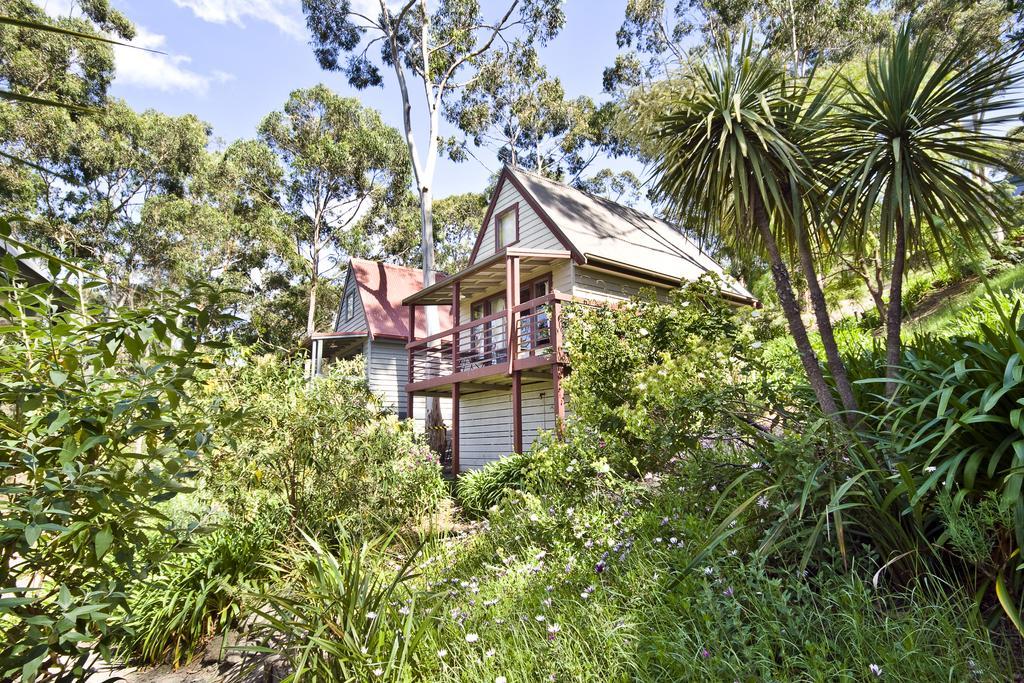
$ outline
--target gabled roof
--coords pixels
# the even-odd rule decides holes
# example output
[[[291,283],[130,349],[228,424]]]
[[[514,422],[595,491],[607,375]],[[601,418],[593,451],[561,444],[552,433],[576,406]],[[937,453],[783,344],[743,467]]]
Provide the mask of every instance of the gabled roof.
[[[352,259],[349,264],[349,278],[354,278],[364,310],[370,336],[374,338],[378,337],[404,339],[408,337],[408,309],[402,304],[402,300],[423,288],[423,270],[361,259]],[[443,330],[452,327],[451,307],[438,306],[439,329]],[[416,337],[427,336],[425,313],[421,311],[416,320]]]
[[[676,226],[642,212],[518,168],[505,166],[495,192],[499,192],[502,181],[507,177],[531,204],[547,225],[574,254],[582,257],[582,262],[597,265],[610,265],[662,277],[671,281],[695,280],[708,271],[721,276],[727,293],[742,299],[753,301],[754,297],[739,283],[725,276],[722,267],[705,253]]]

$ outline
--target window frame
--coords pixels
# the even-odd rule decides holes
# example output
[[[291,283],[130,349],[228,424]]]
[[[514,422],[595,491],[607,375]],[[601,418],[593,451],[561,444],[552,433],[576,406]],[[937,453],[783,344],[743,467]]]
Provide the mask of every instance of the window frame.
[[[356,291],[351,290],[346,293],[343,308],[343,315],[345,322],[350,322],[355,318],[356,298]]]
[[[515,244],[520,240],[519,202],[514,202],[513,204],[494,215],[493,222],[495,253],[499,252],[502,249]],[[504,217],[514,212],[515,230],[515,237],[512,241],[503,244],[501,241],[501,222]]]

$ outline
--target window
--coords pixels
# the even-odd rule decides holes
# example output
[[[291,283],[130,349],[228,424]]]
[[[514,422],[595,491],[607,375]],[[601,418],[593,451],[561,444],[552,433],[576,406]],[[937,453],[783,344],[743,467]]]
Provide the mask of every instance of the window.
[[[343,312],[343,316],[344,320],[349,321],[355,317],[356,305],[354,290],[347,293],[344,301]]]
[[[495,220],[495,237],[496,251],[501,249],[517,241],[518,239],[518,203],[498,214]]]

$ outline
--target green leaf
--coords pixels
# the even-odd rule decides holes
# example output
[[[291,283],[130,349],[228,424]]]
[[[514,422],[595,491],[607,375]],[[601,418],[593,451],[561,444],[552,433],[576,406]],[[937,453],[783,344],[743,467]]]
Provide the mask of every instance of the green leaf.
[[[56,387],[60,387],[66,382],[68,375],[64,372],[60,370],[53,369],[49,371],[49,376],[51,381]]]
[[[113,532],[109,525],[105,526],[95,535],[94,540],[95,551],[97,559],[102,559],[108,550],[113,540]]]
[[[40,536],[42,531],[41,527],[35,524],[30,524],[25,527],[24,535],[27,544],[30,548],[34,547]]]

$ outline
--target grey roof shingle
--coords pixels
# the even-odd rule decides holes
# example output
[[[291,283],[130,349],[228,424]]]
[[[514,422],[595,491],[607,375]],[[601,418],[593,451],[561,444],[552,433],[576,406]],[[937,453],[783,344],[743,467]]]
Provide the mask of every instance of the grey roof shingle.
[[[693,280],[710,271],[722,277],[723,286],[736,296],[753,300],[752,294],[738,282],[726,276],[720,265],[704,252],[677,227],[665,221],[636,210],[518,168],[508,167],[519,182],[533,197],[576,250],[586,257],[592,257],[656,273],[672,280]]]

